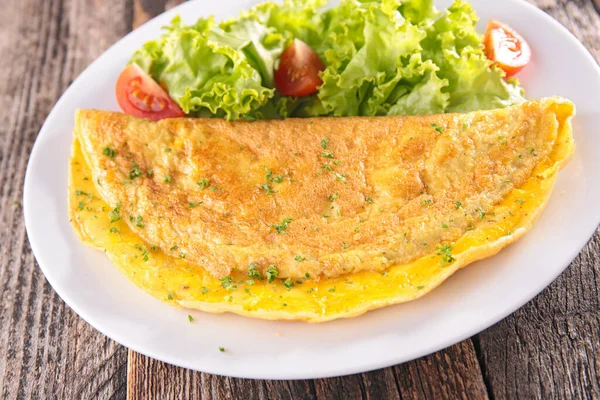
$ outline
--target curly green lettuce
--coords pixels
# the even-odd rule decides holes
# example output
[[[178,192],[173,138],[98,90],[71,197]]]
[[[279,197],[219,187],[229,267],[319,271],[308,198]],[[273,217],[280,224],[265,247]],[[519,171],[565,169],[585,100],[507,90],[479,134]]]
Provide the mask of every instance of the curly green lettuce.
[[[187,114],[196,116],[255,119],[290,117],[404,115],[462,112],[503,107],[523,101],[523,91],[516,80],[505,81],[504,73],[485,57],[481,36],[476,31],[477,17],[469,2],[457,0],[443,14],[435,9],[432,0],[380,0],[376,1],[342,0],[338,6],[325,10],[323,0],[287,0],[283,4],[262,3],[233,19],[216,24],[212,18],[200,19],[193,25],[185,27],[177,16],[160,39],[147,42],[131,59],[162,85]],[[303,41],[314,49],[327,67],[321,74],[323,82],[315,95],[298,98],[281,96],[274,87],[273,72],[284,49],[295,37]]]

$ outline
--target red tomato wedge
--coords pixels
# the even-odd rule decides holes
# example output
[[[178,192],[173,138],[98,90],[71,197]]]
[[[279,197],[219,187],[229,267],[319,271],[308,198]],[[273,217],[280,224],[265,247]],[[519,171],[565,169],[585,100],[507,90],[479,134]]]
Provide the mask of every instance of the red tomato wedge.
[[[124,112],[132,116],[150,119],[156,121],[166,118],[184,117],[184,113],[178,105],[169,96],[167,92],[136,64],[132,63],[123,70],[118,79],[116,85],[116,95],[118,103]]]
[[[495,19],[490,19],[488,23],[484,38],[484,43],[486,56],[492,61],[496,62],[500,68],[504,70],[508,77],[513,76],[525,67],[530,62],[531,56],[531,49],[527,42],[511,27]]]
[[[275,72],[275,83],[278,90],[285,96],[305,96],[316,92],[318,87],[323,83],[318,73],[326,68],[315,52],[305,43],[295,38],[291,45],[286,48],[281,56],[278,69]]]

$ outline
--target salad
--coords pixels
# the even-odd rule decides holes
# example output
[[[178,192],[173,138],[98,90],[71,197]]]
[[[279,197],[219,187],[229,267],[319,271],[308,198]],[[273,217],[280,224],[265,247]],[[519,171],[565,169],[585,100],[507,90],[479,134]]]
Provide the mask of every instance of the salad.
[[[211,18],[202,18],[192,25],[186,25],[176,16],[160,38],[148,42],[133,54],[130,63],[118,79],[116,93],[120,105],[128,114],[153,119],[187,116],[253,120],[293,117],[411,115],[472,111],[504,107],[524,101],[524,92],[514,75],[529,62],[531,52],[525,40],[507,25],[491,19],[484,37],[476,32],[477,17],[469,2],[457,0],[443,12],[436,10],[432,0],[341,0],[339,5],[325,10],[325,0],[289,0],[281,4],[269,2],[260,4],[233,19],[217,23]]]

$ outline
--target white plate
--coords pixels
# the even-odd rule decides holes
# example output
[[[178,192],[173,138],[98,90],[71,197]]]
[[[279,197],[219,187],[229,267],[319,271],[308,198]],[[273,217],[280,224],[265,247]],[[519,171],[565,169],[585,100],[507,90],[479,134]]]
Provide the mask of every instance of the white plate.
[[[189,2],[161,15],[125,37],[91,64],[61,97],[42,128],[31,154],[24,187],[24,210],[27,229],[33,251],[48,281],[71,308],[98,330],[127,347],[166,362],[201,371],[238,377],[274,379],[316,378],[356,373],[397,364],[444,348],[477,333],[503,318],[534,297],[566,268],[592,235],[600,220],[600,107],[598,101],[600,90],[600,70],[586,49],[564,28],[541,11],[521,0],[472,0],[483,27],[488,18],[495,17],[512,25],[528,40],[533,50],[533,61],[520,76],[530,98],[554,95],[567,97],[576,103],[578,112],[574,125],[577,150],[574,159],[560,175],[553,195],[541,219],[528,235],[496,256],[463,269],[430,294],[420,300],[375,311],[354,319],[318,324],[262,321],[228,314],[214,315],[178,309],[162,303],[139,290],[114,268],[103,253],[87,248],[75,236],[67,214],[67,178],[74,110],[80,108],[118,110],[113,90],[118,75],[135,49],[160,34],[160,28],[179,12],[186,22],[193,22],[197,17],[215,14],[219,19],[237,15],[238,11],[249,8],[256,1],[221,0],[217,2]],[[186,319],[189,312],[197,320],[192,324]],[[437,5],[442,8],[450,2],[441,1]],[[227,348],[225,354],[218,351],[220,346]]]

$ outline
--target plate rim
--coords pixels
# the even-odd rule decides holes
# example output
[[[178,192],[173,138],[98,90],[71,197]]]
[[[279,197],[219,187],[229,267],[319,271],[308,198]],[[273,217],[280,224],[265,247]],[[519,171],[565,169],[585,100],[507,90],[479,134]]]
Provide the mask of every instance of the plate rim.
[[[37,255],[41,253],[39,242],[30,235],[33,225],[29,203],[31,189],[32,161],[37,158],[40,151],[40,139],[49,128],[50,123],[56,116],[70,92],[80,81],[84,81],[91,72],[92,67],[103,62],[115,47],[122,46],[124,42],[133,35],[145,30],[159,18],[165,18],[169,15],[173,16],[186,8],[199,7],[198,2],[187,2],[179,5],[153,18],[120,39],[107,49],[84,69],[62,94],[44,121],[29,155],[23,188],[23,212],[27,234],[33,254],[45,278],[60,297],[78,316],[104,335],[118,343],[139,353],[170,364],[189,369],[222,376],[251,379],[293,380],[335,377],[370,371],[399,364],[428,355],[462,341],[488,328],[516,311],[551,284],[570,264],[581,252],[594,234],[600,221],[596,221],[596,227],[585,232],[588,239],[569,256],[570,261],[565,264],[554,274],[548,275],[548,279],[530,288],[525,295],[509,307],[498,313],[484,319],[457,334],[448,337],[444,340],[428,345],[424,351],[422,346],[411,354],[403,353],[388,357],[380,357],[377,361],[357,363],[345,367],[341,366],[327,373],[312,374],[307,372],[297,374],[288,372],[277,375],[262,372],[254,373],[231,373],[226,370],[205,365],[201,368],[183,360],[171,358],[162,352],[140,347],[133,341],[108,331],[102,323],[85,312],[72,298],[67,291],[59,289],[51,270]],[[539,15],[568,38],[570,43],[582,53],[594,67],[596,74],[600,77],[600,67],[590,52],[568,29],[538,7],[521,0],[506,0],[508,8],[509,2],[518,7],[524,7]],[[248,1],[240,1],[235,5],[240,11]]]

